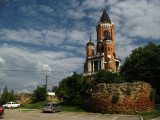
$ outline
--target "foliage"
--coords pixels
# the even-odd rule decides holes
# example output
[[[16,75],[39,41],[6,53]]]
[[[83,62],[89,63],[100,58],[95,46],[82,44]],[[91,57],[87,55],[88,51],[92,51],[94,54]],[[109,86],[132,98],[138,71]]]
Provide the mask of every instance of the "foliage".
[[[127,87],[127,89],[125,91],[126,95],[129,96],[131,95],[131,88]]]
[[[152,89],[150,93],[150,98],[151,100],[155,100],[155,97],[156,93],[155,89]]]
[[[14,95],[14,91],[12,89],[11,92],[8,92],[8,89],[6,85],[1,96],[0,102],[3,104],[5,104],[7,102],[11,101],[15,101]]]
[[[78,74],[75,72],[74,71],[73,75],[66,78],[62,80],[59,84],[58,90],[57,93],[58,97],[62,99],[69,104],[76,105],[80,105],[84,104],[86,99],[88,96],[88,94],[86,92],[87,89],[89,89],[89,84],[83,76],[82,74]]]
[[[152,87],[156,89],[156,91],[160,97],[160,86],[159,88],[160,80],[159,82],[160,74],[160,45],[157,45],[151,42],[146,45],[147,46],[136,48],[138,49],[133,50],[129,57],[126,58],[124,64],[121,66],[120,73],[124,78],[127,82],[142,81],[147,82],[152,85]],[[159,100],[155,102],[160,102],[160,100]]]
[[[8,89],[6,85],[1,96],[1,103],[4,104],[7,102],[8,102]]]
[[[98,71],[94,76],[93,74],[93,79],[92,83],[95,85],[101,83],[120,83],[124,82],[122,77],[121,77],[119,73],[115,72],[115,73],[110,71],[102,70]]]
[[[112,103],[114,104],[118,102],[119,100],[119,94],[115,94],[112,98]]]
[[[155,110],[159,110],[160,112],[160,104],[155,104]]]
[[[58,87],[57,86],[53,86],[52,90],[50,91],[57,93],[58,91]]]
[[[11,92],[8,93],[8,101],[15,101],[14,92],[12,89]]]
[[[36,102],[45,101],[47,98],[47,91],[46,86],[38,86],[36,90],[34,90],[33,94],[33,98],[32,102],[35,103]]]

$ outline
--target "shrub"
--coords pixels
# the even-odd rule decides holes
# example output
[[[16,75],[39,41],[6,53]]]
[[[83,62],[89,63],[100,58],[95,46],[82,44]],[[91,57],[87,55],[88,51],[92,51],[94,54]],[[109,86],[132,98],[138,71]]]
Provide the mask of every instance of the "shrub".
[[[126,91],[125,89],[125,94],[128,96],[132,95],[131,94],[131,88],[127,87]]]
[[[38,86],[36,90],[34,90],[33,94],[33,98],[32,102],[34,103],[44,101],[47,99],[47,90],[45,85],[43,86]]]
[[[118,102],[119,100],[119,94],[115,94],[112,99],[112,103],[114,104]]]
[[[150,99],[153,100],[155,99],[156,93],[155,89],[152,89],[150,93]]]

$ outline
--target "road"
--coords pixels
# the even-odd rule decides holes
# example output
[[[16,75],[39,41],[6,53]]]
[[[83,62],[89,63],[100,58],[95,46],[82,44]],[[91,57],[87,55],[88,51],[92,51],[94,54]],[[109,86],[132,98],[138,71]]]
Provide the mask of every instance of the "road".
[[[92,113],[82,112],[66,112],[66,111],[54,113],[42,113],[42,111],[40,110],[35,110],[13,109],[5,109],[5,116],[4,114],[1,118],[0,116],[0,120],[2,119],[3,120],[141,120],[139,115],[125,115],[109,114]]]

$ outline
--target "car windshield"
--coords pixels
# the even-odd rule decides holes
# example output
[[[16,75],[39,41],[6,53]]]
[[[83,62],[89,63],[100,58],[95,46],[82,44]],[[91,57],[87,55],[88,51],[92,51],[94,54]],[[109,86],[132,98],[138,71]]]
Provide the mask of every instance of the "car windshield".
[[[53,104],[53,106],[58,106],[58,104]]]
[[[45,104],[42,106],[50,106],[52,104]]]

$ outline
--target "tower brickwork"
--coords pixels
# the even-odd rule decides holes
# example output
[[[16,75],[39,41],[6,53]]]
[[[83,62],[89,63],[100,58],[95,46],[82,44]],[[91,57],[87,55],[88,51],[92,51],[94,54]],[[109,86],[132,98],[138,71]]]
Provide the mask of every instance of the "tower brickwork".
[[[96,73],[99,70],[104,69],[110,71],[114,71],[114,72],[119,70],[120,63],[121,59],[120,58],[116,56],[115,46],[114,31],[114,23],[112,22],[111,21],[105,9],[100,20],[97,24],[96,28],[97,34],[97,46],[96,55],[94,52],[94,47],[95,49],[94,43],[91,42],[91,40],[87,43],[86,48],[86,61],[84,67],[84,74],[89,75]]]

